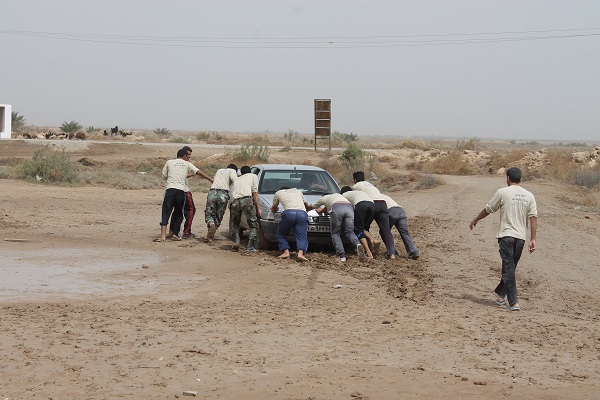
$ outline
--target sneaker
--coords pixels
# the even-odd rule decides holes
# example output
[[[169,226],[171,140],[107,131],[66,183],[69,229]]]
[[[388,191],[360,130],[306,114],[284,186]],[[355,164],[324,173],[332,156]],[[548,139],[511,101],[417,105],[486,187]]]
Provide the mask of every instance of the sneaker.
[[[347,261],[346,257],[340,257],[340,261],[343,263],[345,263]]]
[[[506,296],[502,299],[498,297],[494,300],[494,303],[498,306],[506,306],[507,304],[507,298]]]
[[[196,235],[193,233],[191,232],[187,235],[184,234],[182,237],[184,239],[196,238]]]
[[[366,258],[367,257],[366,252],[363,245],[362,244],[358,244],[356,250],[357,255],[359,260],[363,262]]]
[[[417,253],[413,253],[407,257],[410,257],[408,258],[414,260],[418,260],[420,255]]]
[[[181,236],[175,234],[170,238],[174,241],[180,241],[182,240]]]
[[[508,306],[508,309],[511,311],[520,311],[521,309],[522,308],[518,305],[513,305],[515,306]]]

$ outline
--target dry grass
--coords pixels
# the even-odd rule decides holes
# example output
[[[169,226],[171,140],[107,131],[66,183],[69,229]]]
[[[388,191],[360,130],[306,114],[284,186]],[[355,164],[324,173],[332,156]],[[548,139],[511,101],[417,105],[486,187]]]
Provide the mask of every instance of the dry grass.
[[[577,167],[572,162],[572,152],[564,149],[553,149],[548,151],[545,159],[546,163],[543,171],[543,175],[554,178],[563,182],[573,183],[572,178]]]
[[[463,156],[463,152],[459,150],[455,150],[426,164],[421,167],[422,172],[432,174],[461,175],[471,175],[473,172],[469,164],[464,161]]]
[[[520,160],[527,155],[527,151],[523,149],[516,149],[508,152],[500,151],[493,151],[490,162],[493,169],[495,171],[503,167],[507,168],[506,167],[510,164]]]
[[[445,185],[447,183],[443,179],[433,174],[420,174],[417,182],[416,189],[428,189],[433,188],[437,186]]]

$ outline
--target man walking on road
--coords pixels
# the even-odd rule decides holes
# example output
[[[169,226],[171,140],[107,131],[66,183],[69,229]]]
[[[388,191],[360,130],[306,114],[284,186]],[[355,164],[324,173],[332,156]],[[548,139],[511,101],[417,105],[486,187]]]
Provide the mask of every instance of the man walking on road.
[[[471,221],[469,226],[471,230],[475,227],[479,220],[496,211],[500,210],[500,224],[497,236],[502,264],[502,274],[500,282],[495,290],[497,297],[495,303],[500,306],[507,306],[512,311],[517,311],[521,308],[518,301],[516,282],[516,268],[521,256],[527,234],[527,227],[528,221],[530,227],[529,252],[531,253],[536,250],[537,206],[533,194],[520,186],[522,172],[519,168],[513,167],[506,171],[506,180],[508,187],[498,189],[492,198],[475,219]]]

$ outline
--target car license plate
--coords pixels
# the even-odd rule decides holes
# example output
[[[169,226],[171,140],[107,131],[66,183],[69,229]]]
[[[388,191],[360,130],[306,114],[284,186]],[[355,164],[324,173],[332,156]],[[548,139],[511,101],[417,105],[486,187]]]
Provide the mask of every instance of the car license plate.
[[[309,225],[308,227],[308,231],[311,232],[330,232],[330,226],[323,226],[313,225]]]

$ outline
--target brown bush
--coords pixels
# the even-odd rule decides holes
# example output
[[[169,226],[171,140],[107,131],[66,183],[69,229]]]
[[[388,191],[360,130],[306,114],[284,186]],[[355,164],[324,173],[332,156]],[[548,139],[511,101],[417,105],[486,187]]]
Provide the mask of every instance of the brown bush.
[[[462,151],[457,150],[449,153],[445,156],[440,157],[430,162],[423,165],[421,169],[424,173],[435,174],[462,175],[468,175],[472,173],[471,167],[464,160]]]
[[[572,182],[573,175],[577,168],[572,162],[572,152],[564,149],[552,149],[547,152],[545,166],[543,169],[543,175],[557,179],[564,182]]]
[[[512,150],[507,153],[497,151],[493,153],[490,160],[491,168],[495,171],[503,167],[506,167],[510,164],[520,160],[527,155],[527,151],[523,149],[518,149],[516,150]]]

